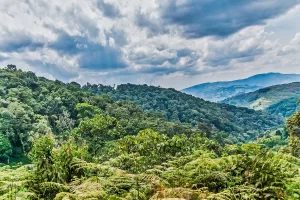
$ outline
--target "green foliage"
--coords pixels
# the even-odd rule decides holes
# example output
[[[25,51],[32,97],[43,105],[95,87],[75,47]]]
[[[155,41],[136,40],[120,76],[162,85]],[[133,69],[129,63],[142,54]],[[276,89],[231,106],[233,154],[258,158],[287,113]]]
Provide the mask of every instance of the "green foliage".
[[[97,86],[89,84],[83,88],[94,93],[105,93],[98,96],[84,91],[74,82],[68,84],[36,77],[34,73],[5,68],[1,70],[0,89],[0,159],[6,162],[12,153],[12,159],[26,155],[31,159],[32,164],[22,166],[22,163],[0,167],[0,199],[49,200],[80,200],[84,199],[133,200],[161,199],[176,198],[196,200],[205,199],[300,199],[300,161],[298,157],[298,146],[299,112],[289,119],[287,128],[288,132],[282,129],[270,130],[256,137],[262,131],[276,127],[281,121],[265,113],[221,104],[213,104],[172,90],[153,87],[125,85],[116,90],[112,87]],[[106,93],[110,93],[115,99],[132,100],[144,109],[129,101],[113,101]],[[289,133],[289,146],[286,146],[286,138]],[[251,139],[252,143],[241,143]]]
[[[33,113],[31,108],[21,103],[15,102],[8,102],[8,104],[6,108],[0,108],[0,134],[6,135],[13,147],[13,151],[14,155],[22,154],[30,149],[30,135],[28,134],[32,128],[32,124],[31,122],[33,118]]]
[[[285,118],[289,117],[299,109],[297,102],[300,94],[300,82],[296,82],[292,83],[279,85],[276,85],[258,90],[254,92],[247,93],[235,96],[227,99],[221,102],[232,104],[233,105],[246,107],[257,110],[265,110],[272,114],[278,115]]]
[[[115,90],[114,88],[101,85],[88,85],[83,86],[84,90],[97,94],[101,94],[105,93],[109,95],[114,99],[119,101],[124,100],[134,102],[144,110],[152,112],[161,112],[168,121],[186,123],[193,125],[195,128],[198,123],[204,125],[199,127],[202,132],[204,126],[205,131],[210,130],[206,134],[210,134],[212,131],[217,132],[223,131],[235,136],[238,141],[248,141],[255,138],[260,133],[278,126],[283,122],[280,118],[268,114],[264,112],[256,112],[252,110],[223,104],[212,103],[180,92],[173,89],[166,89],[152,86],[127,84],[119,85]]]
[[[4,135],[0,134],[0,160],[4,161],[8,161],[10,156],[11,156],[12,152],[12,148],[10,143],[6,137]]]
[[[73,129],[79,125],[82,121],[90,119],[99,114],[116,118],[127,134],[131,135],[135,135],[140,131],[147,128],[151,128],[162,133],[173,135],[180,133],[194,133],[200,131],[187,124],[169,122],[157,113],[151,113],[145,112],[136,105],[130,102],[114,102],[111,97],[105,94],[101,95],[94,95],[81,89],[79,84],[74,82],[65,84],[57,80],[53,82],[42,77],[37,77],[33,72],[24,72],[20,70],[5,69],[0,69],[0,133],[7,137],[12,146],[13,153],[12,157],[22,157],[29,152],[32,147],[34,141],[45,134],[52,133],[55,135],[55,139],[60,143],[66,140]]]
[[[267,132],[261,137],[257,139],[257,142],[260,144],[262,144],[271,149],[278,150],[282,147],[286,146],[287,144],[287,142],[285,134],[285,130],[275,130],[277,131]]]
[[[297,112],[287,120],[287,126],[289,133],[288,143],[291,148],[292,154],[292,155],[297,156],[299,157],[300,155],[300,111]]]
[[[283,155],[268,151],[259,150],[259,146],[252,145],[248,146],[245,146],[242,153],[231,156],[226,156],[221,158],[215,157],[209,154],[202,153],[197,159],[191,159],[187,162],[179,167],[172,162],[166,165],[161,172],[163,177],[167,180],[171,187],[175,187],[185,186],[188,188],[208,188],[208,191],[213,191],[215,194],[211,196],[223,196],[224,199],[232,199],[234,194],[236,199],[247,199],[246,196],[251,197],[254,199],[264,199],[267,197],[276,199],[285,198],[288,196],[286,189],[290,183],[290,179],[297,175],[299,176],[299,161],[296,161],[297,165],[295,167],[295,160],[290,161]],[[292,191],[297,193],[297,190]]]
[[[27,185],[29,181],[30,183],[30,175],[32,168],[32,166],[28,165],[26,166],[18,166],[17,168],[13,168],[9,166],[6,166],[0,167],[0,200],[11,200],[20,199],[24,200],[35,199],[36,195],[28,190]]]
[[[261,145],[249,144],[225,146],[222,158],[217,155],[211,141],[198,135],[189,136],[183,135],[171,137],[147,129],[134,136],[126,136],[117,140],[118,152],[107,161],[102,163],[90,163],[86,161],[86,151],[77,147],[71,138],[63,146],[55,147],[53,136],[49,135],[43,137],[35,142],[31,155],[36,166],[43,166],[52,177],[48,179],[40,179],[45,175],[42,170],[37,167],[33,169],[27,168],[21,180],[28,180],[22,183],[14,180],[13,184],[6,182],[7,186],[3,187],[2,194],[3,199],[12,194],[18,196],[27,194],[28,198],[61,199],[148,199],[171,198],[204,199],[296,199],[299,195],[299,175],[300,160],[292,156],[267,150]],[[13,190],[4,189],[12,186]],[[40,156],[45,154],[49,156]],[[52,161],[53,165],[49,166]]]
[[[93,117],[97,114],[100,114],[100,109],[98,109],[98,108],[87,103],[80,103],[76,105],[75,110],[76,110],[78,114],[77,115],[78,119],[89,119]]]
[[[273,104],[267,108],[266,107],[266,111],[272,114],[276,114],[278,115],[286,118],[292,116],[298,109],[299,111],[299,106],[297,102],[298,98],[298,94],[295,94],[295,97],[293,97],[285,99]]]
[[[53,135],[45,135],[36,141],[29,155],[36,167],[33,171],[32,177],[32,181],[28,184],[28,188],[38,196],[40,197],[55,198],[56,193],[69,191],[67,184],[71,182],[74,179],[72,178],[81,176],[83,172],[74,167],[73,166],[73,162],[77,159],[84,159],[87,157],[87,153],[86,148],[80,148],[75,144],[73,139],[69,137],[69,140],[63,144],[57,147],[55,147]]]
[[[197,134],[193,134],[189,136],[183,134],[170,137],[166,135],[158,133],[150,129],[145,129],[147,130],[140,131],[137,136],[127,136],[118,140],[117,145],[121,154],[117,158],[112,164],[113,164],[121,168],[135,173],[143,171],[148,169],[156,165],[178,157],[190,154],[196,150],[205,149],[209,149],[218,152],[220,147],[218,144],[205,138],[201,137]]]
[[[10,65],[7,65],[6,69],[9,70],[16,71],[17,69],[16,65],[8,64]]]
[[[78,127],[74,129],[72,133],[75,138],[76,138],[78,142],[83,141],[80,143],[84,143],[86,140],[89,146],[89,152],[94,156],[99,155],[99,153],[104,146],[105,142],[112,140],[114,140],[123,136],[125,132],[124,131],[115,118],[109,116],[97,115],[91,119],[85,120],[80,123]]]
[[[29,154],[29,158],[32,160],[36,167],[36,176],[41,180],[47,182],[52,181],[54,178],[54,174],[52,174],[53,170],[54,160],[52,153],[52,151],[54,147],[54,140],[53,135],[45,135],[37,140],[34,144],[33,148]]]

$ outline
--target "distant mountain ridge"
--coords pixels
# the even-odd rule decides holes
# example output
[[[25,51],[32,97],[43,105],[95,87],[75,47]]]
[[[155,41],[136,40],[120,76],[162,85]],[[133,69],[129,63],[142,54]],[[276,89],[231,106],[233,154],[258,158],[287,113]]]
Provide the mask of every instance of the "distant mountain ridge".
[[[295,82],[300,82],[300,74],[285,74],[270,72],[272,73],[259,74],[249,77],[249,78],[230,81],[212,82],[205,83],[197,85],[181,90],[182,92],[211,101],[215,102],[219,102],[231,97],[255,91],[262,88],[270,86]]]
[[[224,100],[221,102],[241,107],[245,107],[250,108],[256,110],[265,110],[273,114],[279,115],[283,117],[288,117],[292,115],[295,111],[299,109],[297,102],[300,97],[300,82],[293,82],[295,83],[284,84],[272,86],[260,89],[254,92],[238,95]]]

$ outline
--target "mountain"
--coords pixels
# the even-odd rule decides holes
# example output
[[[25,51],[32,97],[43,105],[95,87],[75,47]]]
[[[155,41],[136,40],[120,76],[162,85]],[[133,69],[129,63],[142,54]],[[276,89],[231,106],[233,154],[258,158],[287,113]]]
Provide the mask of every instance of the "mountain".
[[[232,140],[243,141],[256,137],[259,133],[277,126],[282,123],[281,119],[260,111],[255,111],[250,109],[233,106],[225,104],[211,102],[180,92],[176,90],[144,85],[140,85],[126,84],[118,85],[116,89],[109,86],[87,84],[82,88],[85,90],[95,94],[107,94],[117,101],[129,101],[133,102],[139,106],[144,110],[150,112],[159,112],[163,113],[166,119],[173,122],[188,123],[201,129],[205,129],[206,133],[211,128],[212,130],[225,132]]]
[[[266,112],[219,103],[212,103],[175,90],[143,85],[124,84],[114,87],[88,84],[82,87],[77,82],[65,83],[57,80],[53,81],[37,76],[31,72],[24,72],[10,66],[0,71],[0,199],[50,199],[69,199],[80,200],[105,199],[109,200],[158,199],[259,199],[299,199],[300,166],[299,161],[299,128],[300,112],[288,120],[286,129],[276,127],[283,126],[283,119]]]
[[[238,95],[255,91],[262,88],[274,85],[296,82],[300,81],[300,74],[291,74],[269,73],[264,74],[258,74],[245,79],[236,80],[232,81],[217,82],[213,82],[205,83],[193,86],[182,90],[182,92],[214,102],[218,102],[231,97]]]
[[[222,101],[223,103],[227,103],[233,105],[244,107],[246,107],[257,110],[265,110],[273,114],[277,114],[284,117],[288,117],[292,115],[299,108],[297,103],[300,96],[300,82],[295,82],[293,83],[285,84],[272,86],[260,89],[254,92],[252,92],[235,96]]]

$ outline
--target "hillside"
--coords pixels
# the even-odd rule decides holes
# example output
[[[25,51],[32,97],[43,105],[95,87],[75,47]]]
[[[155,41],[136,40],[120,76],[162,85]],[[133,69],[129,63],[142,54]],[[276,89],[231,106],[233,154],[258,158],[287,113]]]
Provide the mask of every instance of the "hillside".
[[[214,103],[177,91],[174,89],[168,89],[144,85],[138,85],[128,84],[118,85],[116,89],[112,87],[100,85],[88,85],[83,86],[84,90],[97,94],[107,94],[117,101],[124,100],[133,102],[140,106],[144,110],[152,112],[159,112],[163,113],[167,120],[175,122],[188,123],[200,128],[210,127],[216,131],[223,131],[230,135],[235,136],[232,140],[248,140],[255,137],[259,133],[277,126],[277,125],[282,123],[281,119],[260,111],[258,112],[245,108],[241,108],[225,104]]]
[[[57,200],[68,199],[77,200],[88,199],[122,200],[191,199],[197,200],[206,199],[241,199],[250,197],[254,199],[264,199],[268,197],[275,199],[295,199],[299,197],[300,163],[296,156],[300,155],[297,134],[300,112],[288,120],[288,130],[275,128],[284,124],[282,120],[267,113],[225,104],[212,103],[174,90],[142,85],[120,85],[116,89],[106,86],[88,84],[82,87],[75,82],[65,83],[36,76],[34,73],[17,70],[13,65],[0,71],[0,200],[13,199],[31,200],[42,199]],[[287,146],[287,130],[289,133],[289,146]],[[257,135],[268,129],[274,129],[263,134]],[[252,141],[248,145],[245,141]]]
[[[238,106],[246,107],[257,110],[265,110],[273,114],[277,114],[284,117],[288,117],[292,115],[298,108],[298,104],[297,103],[300,96],[300,82],[291,83],[287,84],[277,85],[265,88],[252,92],[232,97],[225,100],[222,102]]]
[[[279,118],[260,111],[258,112],[245,108],[240,108],[224,104],[211,103],[177,91],[173,89],[166,89],[150,86],[143,85],[143,86],[127,84],[118,86],[116,91],[111,87],[99,85],[85,85],[82,90],[80,85],[74,82],[66,84],[57,80],[52,81],[42,77],[37,77],[34,73],[13,69],[0,70],[0,134],[6,134],[12,146],[12,156],[17,157],[29,151],[32,142],[42,133],[37,133],[41,128],[43,132],[52,132],[56,134],[70,130],[80,123],[81,117],[77,115],[81,112],[85,112],[81,115],[89,117],[98,114],[103,114],[108,115],[117,119],[124,130],[126,134],[133,135],[146,128],[150,128],[161,133],[166,134],[170,136],[183,133],[189,134],[193,133],[206,132],[208,137],[215,138],[226,143],[235,143],[254,139],[259,134],[267,130],[279,127],[283,125],[283,121]],[[217,135],[215,134],[223,130],[227,134]],[[91,92],[96,93],[101,95],[92,94]]]
[[[255,91],[262,88],[270,86],[275,85],[294,82],[300,81],[300,74],[291,74],[269,73],[266,74],[260,74],[249,77],[249,78],[231,81],[217,82],[205,83],[193,86],[182,90],[182,92],[214,102],[218,102],[234,96]]]
[[[129,135],[135,135],[140,131],[149,128],[159,132],[170,136],[184,133],[189,134],[201,132],[189,124],[169,122],[159,113],[151,112],[153,113],[145,112],[132,102],[116,102],[106,95],[94,95],[81,89],[80,85],[74,82],[66,84],[57,80],[52,81],[42,77],[38,77],[32,72],[24,72],[20,70],[6,70],[0,69],[0,134],[6,135],[11,144],[12,150],[11,157],[21,157],[29,151],[34,140],[46,133],[52,132],[62,138],[66,138],[65,133],[73,129],[86,117],[91,117],[97,114],[108,115],[117,119],[123,130]]]

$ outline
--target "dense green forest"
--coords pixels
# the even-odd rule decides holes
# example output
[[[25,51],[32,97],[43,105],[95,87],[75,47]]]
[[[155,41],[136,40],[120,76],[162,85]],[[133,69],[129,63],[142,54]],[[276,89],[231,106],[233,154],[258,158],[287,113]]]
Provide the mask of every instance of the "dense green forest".
[[[300,139],[299,135],[300,125],[300,112],[296,112],[287,122],[286,128],[282,119],[267,113],[223,104],[212,103],[179,92],[173,89],[166,89],[150,86],[120,85],[116,89],[106,86],[88,84],[82,87],[74,82],[66,84],[57,80],[51,81],[41,77],[37,77],[34,73],[17,70],[13,64],[0,71],[0,159],[3,164],[0,167],[0,199],[27,199],[64,200],[99,199],[123,200],[170,199],[174,198],[190,200],[211,199],[300,199]]]
[[[173,89],[166,89],[158,87],[143,85],[138,85],[128,84],[118,85],[116,89],[110,86],[96,85],[88,84],[82,87],[85,90],[95,94],[107,94],[117,101],[124,100],[133,102],[140,106],[143,110],[153,112],[161,112],[167,120],[174,122],[188,123],[197,127],[208,134],[208,129],[212,129],[214,131],[222,132],[222,135],[233,136],[228,139],[231,141],[248,141],[256,137],[258,134],[283,124],[283,120],[277,117],[261,111],[255,112],[254,110],[223,104],[214,103],[186,94],[180,92]]]
[[[227,99],[222,102],[242,107],[246,107],[257,110],[264,110],[272,114],[278,115],[282,117],[289,117],[299,109],[297,102],[300,96],[300,82],[296,82],[292,83],[279,85],[276,85],[268,87],[252,92],[235,96]]]

